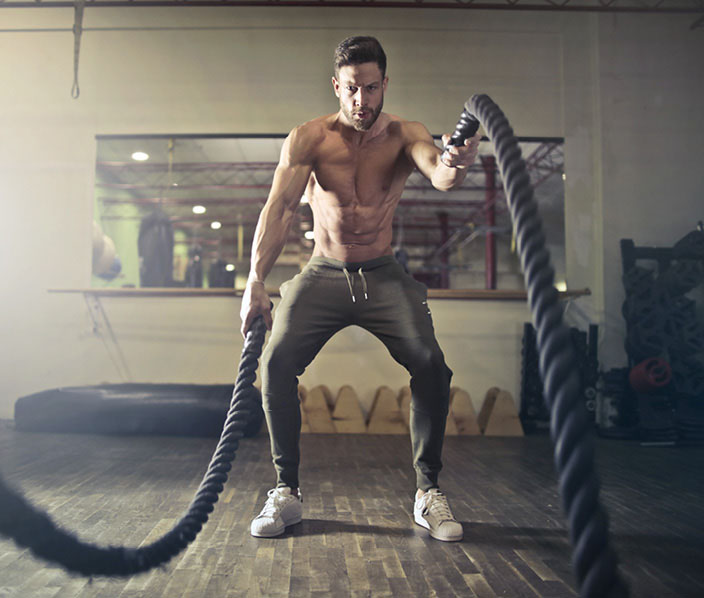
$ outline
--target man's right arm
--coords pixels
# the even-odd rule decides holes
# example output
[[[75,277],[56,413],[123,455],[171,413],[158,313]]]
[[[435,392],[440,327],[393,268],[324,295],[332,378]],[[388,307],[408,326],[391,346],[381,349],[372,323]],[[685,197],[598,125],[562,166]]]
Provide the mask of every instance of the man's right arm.
[[[293,130],[284,142],[267,201],[260,215],[254,236],[249,277],[243,296],[241,312],[242,325],[241,331],[244,336],[256,317],[262,314],[268,329],[271,329],[272,319],[269,298],[264,288],[264,281],[282,250],[286,242],[296,209],[306,188],[313,166],[313,150],[316,144],[315,134],[310,125],[304,125]]]

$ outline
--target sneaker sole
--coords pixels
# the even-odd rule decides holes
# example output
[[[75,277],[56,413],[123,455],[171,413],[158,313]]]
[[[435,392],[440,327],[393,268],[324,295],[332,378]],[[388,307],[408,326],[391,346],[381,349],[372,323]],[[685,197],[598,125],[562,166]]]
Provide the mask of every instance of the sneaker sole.
[[[285,533],[287,527],[300,523],[302,520],[302,516],[286,523],[282,529],[269,533],[255,533],[250,530],[250,534],[254,537],[269,538],[276,537],[281,535]]]
[[[456,536],[441,536],[437,534],[433,531],[425,520],[420,516],[414,515],[414,520],[416,524],[428,530],[430,536],[435,539],[440,541],[451,542],[455,542],[463,540],[463,533]]]

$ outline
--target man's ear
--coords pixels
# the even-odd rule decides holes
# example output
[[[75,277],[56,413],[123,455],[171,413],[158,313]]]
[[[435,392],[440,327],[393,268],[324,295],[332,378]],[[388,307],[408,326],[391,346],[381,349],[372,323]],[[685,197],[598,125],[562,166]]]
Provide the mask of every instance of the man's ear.
[[[388,76],[385,76],[382,83],[383,91],[386,92],[389,80]]]
[[[339,87],[340,85],[334,75],[331,79],[331,80],[334,90],[335,95],[339,98]]]

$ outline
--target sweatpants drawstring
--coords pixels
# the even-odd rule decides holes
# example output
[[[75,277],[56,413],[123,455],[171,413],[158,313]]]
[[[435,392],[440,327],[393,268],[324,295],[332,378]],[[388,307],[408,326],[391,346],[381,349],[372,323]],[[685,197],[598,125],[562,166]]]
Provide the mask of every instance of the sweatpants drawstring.
[[[363,272],[361,266],[358,271],[362,281],[364,293],[365,300],[368,300],[368,296],[367,289],[368,291],[366,279]]]
[[[346,277],[347,282],[350,292],[353,303],[357,302],[356,301],[355,295],[354,295],[352,283],[350,275],[346,267],[343,267],[343,271]]]
[[[353,284],[351,275],[345,266],[343,267],[343,271],[345,275],[350,293],[353,303],[356,303],[356,298],[354,294],[353,288]],[[365,300],[368,300],[368,288],[366,279],[363,272],[362,268],[360,266],[358,273],[362,281],[364,296]]]

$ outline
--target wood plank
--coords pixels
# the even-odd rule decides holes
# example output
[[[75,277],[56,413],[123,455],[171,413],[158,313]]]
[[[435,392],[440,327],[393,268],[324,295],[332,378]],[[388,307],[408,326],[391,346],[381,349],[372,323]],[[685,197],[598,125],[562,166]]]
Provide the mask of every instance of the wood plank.
[[[311,430],[306,411],[302,403],[300,404],[301,418],[301,434],[307,434],[311,433]]]
[[[298,392],[299,400],[304,403],[308,393],[307,389],[304,385],[300,384],[298,386]]]
[[[356,433],[365,433],[366,429],[366,425],[364,415],[357,394],[351,386],[345,385],[340,388],[336,399],[332,416],[333,424],[336,432],[345,434]]]
[[[334,433],[335,429],[332,421],[328,403],[325,394],[327,388],[319,385],[310,390],[303,405],[305,411],[307,416],[307,421],[310,428],[310,432],[314,434],[319,433]]]
[[[408,436],[360,435],[306,435],[301,441],[304,521],[276,539],[253,539],[249,534],[250,520],[262,507],[273,477],[266,438],[248,438],[241,441],[227,486],[203,530],[187,550],[165,566],[132,578],[94,579],[92,583],[47,564],[7,540],[0,543],[0,595],[10,598],[128,598],[189,597],[344,598],[483,597],[576,598],[568,535],[558,497],[549,436],[494,438],[447,437],[444,447],[441,482],[467,535],[464,542],[449,544],[433,541],[410,517],[412,485]],[[100,544],[143,546],[165,534],[181,516],[199,483],[214,446],[214,438],[134,436],[116,437],[93,435],[21,433],[0,421],[0,468],[8,481],[78,536]],[[690,446],[658,452],[634,442],[595,438],[602,489],[611,517],[614,544],[634,597],[704,596],[704,581],[700,564],[704,558],[700,521],[704,520],[704,475],[704,446]],[[654,509],[644,496],[658,496],[659,508]]]
[[[453,407],[450,405],[447,416],[446,421],[445,436],[458,436],[458,429],[453,411]]]
[[[395,394],[388,386],[382,386],[377,389],[367,426],[367,432],[371,434],[406,434],[408,430]]]
[[[477,415],[472,402],[471,397],[467,391],[457,387],[451,388],[451,403],[459,435],[479,435],[481,434],[477,420]]]
[[[315,387],[320,392],[321,392],[327,404],[330,411],[332,411],[334,407],[335,402],[335,398],[328,386],[322,384]]]
[[[488,422],[492,409],[493,409],[496,397],[501,390],[497,387],[491,387],[486,394],[478,415],[477,420],[478,425],[481,432],[483,434]]]
[[[508,391],[502,390],[494,395],[493,404],[486,425],[483,432],[485,436],[523,436],[524,434],[514,399]]]
[[[101,297],[211,297],[226,296],[237,297],[242,296],[244,289],[212,288],[155,288],[56,288],[48,289],[48,293],[79,293]],[[527,301],[527,292],[518,290],[488,289],[428,289],[428,298],[435,299],[495,300]],[[591,295],[591,290],[587,288],[561,291],[557,294],[560,299],[565,299]],[[267,294],[271,297],[280,297],[279,288],[266,288]],[[280,265],[285,256],[281,255],[277,261]]]

